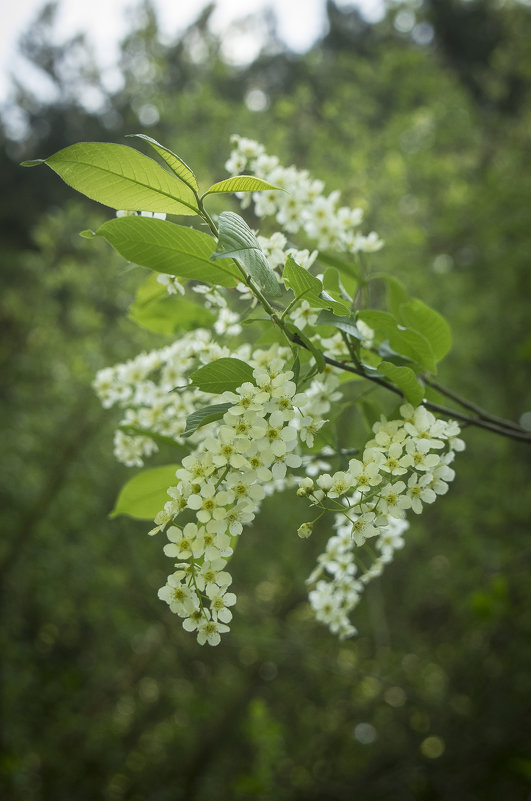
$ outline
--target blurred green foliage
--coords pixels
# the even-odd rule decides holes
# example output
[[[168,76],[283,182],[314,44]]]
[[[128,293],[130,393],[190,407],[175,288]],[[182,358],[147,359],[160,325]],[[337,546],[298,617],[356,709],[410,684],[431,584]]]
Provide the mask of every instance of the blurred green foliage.
[[[19,83],[1,126],[2,151],[0,210],[4,260],[0,303],[3,425],[2,508],[4,534],[0,550],[2,686],[0,785],[3,798],[30,801],[175,801],[179,799],[320,799],[496,801],[528,798],[530,777],[531,607],[529,575],[529,458],[524,445],[469,429],[451,492],[412,523],[406,548],[356,610],[360,637],[340,644],[314,622],[305,600],[304,582],[327,535],[323,527],[304,543],[294,535],[305,505],[292,496],[266,504],[257,525],[243,536],[232,568],[239,605],[231,636],[218,649],[200,648],[155,596],[165,577],[166,561],[138,521],[106,519],[128,471],[113,462],[111,440],[114,416],[100,409],[89,385],[96,370],[166,341],[135,326],[125,313],[144,272],[128,266],[101,241],[87,242],[76,234],[106,219],[96,203],[82,203],[52,176],[19,169],[22,158],[44,157],[79,139],[109,140],[141,129],[173,148],[195,167],[205,186],[222,177],[231,132],[258,138],[285,163],[294,162],[367,208],[369,222],[388,242],[374,263],[404,280],[413,293],[446,315],[454,331],[454,348],[442,367],[441,382],[513,420],[530,408],[528,376],[531,346],[528,322],[531,184],[524,169],[529,160],[531,11],[515,1],[392,3],[383,21],[370,26],[355,12],[328,5],[329,31],[309,53],[297,57],[280,46],[272,30],[260,56],[248,67],[231,67],[208,27],[209,9],[177,42],[163,44],[149,3],[143,5],[121,51],[122,88],[108,92],[83,40],[53,45],[53,8],[49,8],[25,38],[25,52],[55,87],[56,98],[44,103]],[[103,98],[103,108],[91,113],[81,103],[93,91]],[[11,132],[14,118],[25,123],[18,139]]]

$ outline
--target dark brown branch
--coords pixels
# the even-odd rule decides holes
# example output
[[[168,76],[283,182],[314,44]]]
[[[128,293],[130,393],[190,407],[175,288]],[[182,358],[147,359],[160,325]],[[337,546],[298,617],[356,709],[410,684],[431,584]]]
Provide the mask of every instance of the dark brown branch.
[[[463,407],[477,414],[480,418],[520,432],[522,431],[521,427],[517,424],[509,420],[495,416],[486,411],[474,403],[460,396],[456,393],[442,386],[430,378],[423,376],[423,381],[438,392],[454,401]]]
[[[531,444],[531,434],[514,423],[505,421],[481,410],[482,416],[479,416],[479,407],[474,409],[474,405],[455,396],[456,402],[463,401],[462,405],[466,408],[475,411],[478,417],[474,417],[427,400],[422,400],[422,405],[429,409],[452,419],[456,419],[468,425],[472,425],[502,436]],[[372,376],[363,370],[346,363],[324,356],[326,363],[341,370],[349,372],[364,378],[404,398],[402,391],[377,376]],[[306,349],[306,346],[295,334],[292,339],[296,344]],[[448,391],[448,397],[454,396]]]

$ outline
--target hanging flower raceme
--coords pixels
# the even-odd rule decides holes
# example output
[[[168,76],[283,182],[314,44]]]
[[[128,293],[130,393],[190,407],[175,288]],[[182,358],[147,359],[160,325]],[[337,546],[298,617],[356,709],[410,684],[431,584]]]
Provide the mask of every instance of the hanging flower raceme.
[[[384,243],[375,231],[362,233],[362,208],[343,205],[338,190],[326,191],[324,183],[294,166],[285,167],[256,142],[236,135],[226,167],[231,175],[201,192],[196,175],[180,157],[151,138],[139,135],[165,166],[125,145],[79,142],[38,163],[45,163],[81,193],[114,209],[118,215],[83,236],[105,238],[124,258],[151,271],[130,308],[130,317],[145,328],[172,338],[170,344],[98,372],[93,385],[104,407],[121,410],[113,445],[118,461],[139,468],[162,447],[176,454],[172,463],[141,472],[125,486],[113,511],[152,520],[149,533],[163,539],[162,552],[172,564],[159,596],[200,644],[217,645],[229,630],[237,604],[230,567],[239,542],[269,496],[282,491],[295,493],[308,501],[308,520],[293,522],[293,532],[303,540],[326,533],[323,551],[308,579],[310,603],[317,619],[342,639],[356,633],[352,615],[367,583],[378,577],[404,543],[409,520],[446,493],[454,476],[453,461],[464,445],[451,411],[433,402],[431,393],[440,393],[474,414],[457,413],[460,420],[515,438],[530,440],[519,426],[494,417],[437,384],[432,378],[451,345],[451,332],[444,318],[417,298],[410,298],[401,282],[383,270],[371,274],[370,263]],[[264,230],[256,233],[234,210],[211,216],[206,206],[212,194],[236,193],[244,209],[251,205]],[[386,284],[386,308],[370,308],[371,289],[373,280]],[[174,216],[194,218],[194,226],[171,221]]]

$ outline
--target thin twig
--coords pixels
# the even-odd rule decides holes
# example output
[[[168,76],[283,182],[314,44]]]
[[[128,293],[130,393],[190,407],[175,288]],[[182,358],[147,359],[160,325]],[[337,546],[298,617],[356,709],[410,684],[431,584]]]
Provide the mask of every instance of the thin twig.
[[[521,427],[517,424],[511,421],[491,414],[476,404],[460,396],[456,393],[442,386],[430,378],[423,376],[423,381],[438,392],[453,400],[464,408],[474,412],[482,419],[510,428],[520,432],[522,431]]]

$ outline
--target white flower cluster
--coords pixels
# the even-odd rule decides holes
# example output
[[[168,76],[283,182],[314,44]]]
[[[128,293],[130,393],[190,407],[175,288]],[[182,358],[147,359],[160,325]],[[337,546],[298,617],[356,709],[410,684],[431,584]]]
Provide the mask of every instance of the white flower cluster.
[[[315,241],[318,249],[333,249],[339,252],[375,252],[383,246],[383,242],[374,231],[365,236],[358,231],[363,218],[363,209],[339,206],[340,193],[336,190],[327,196],[323,195],[324,183],[311,177],[307,171],[280,165],[278,157],[267,154],[263,146],[255,141],[234,134],[232,138],[233,148],[225,167],[233,176],[242,172],[251,173],[286,191],[260,191],[252,194],[255,214],[260,217],[273,216],[284,231],[293,235],[303,230],[309,239]],[[250,194],[246,193],[241,196],[243,208],[251,202]]]
[[[322,474],[314,481],[309,478],[302,479],[298,493],[309,497],[314,505],[321,510],[317,519],[326,511],[336,511],[336,532],[328,541],[325,552],[319,557],[317,567],[308,579],[309,584],[318,583],[308,596],[317,618],[343,639],[357,633],[348,617],[356,605],[365,584],[382,572],[384,564],[392,560],[394,551],[403,546],[402,534],[409,527],[404,517],[407,509],[419,514],[425,504],[433,503],[438,495],[445,494],[455,474],[450,466],[457,451],[464,450],[464,443],[459,437],[460,429],[456,422],[437,419],[426,409],[405,404],[400,409],[402,420],[382,420],[373,426],[374,438],[367,443],[361,459],[350,459],[348,470]],[[314,525],[312,521],[299,527],[299,536],[309,536]],[[374,538],[374,549],[365,543]],[[365,546],[360,553],[355,549]]]
[[[148,432],[155,432],[192,447],[176,474],[178,482],[168,490],[169,500],[156,517],[152,534],[167,529],[166,555],[179,560],[158,596],[182,617],[185,630],[197,631],[198,642],[216,645],[227,630],[236,596],[228,590],[232,580],[225,567],[233,551],[234,540],[254,518],[266,494],[289,486],[289,469],[302,467],[301,443],[311,448],[337,393],[338,378],[329,372],[312,382],[304,394],[297,393],[292,372],[285,368],[291,350],[276,344],[266,349],[252,351],[246,344],[233,353],[214,342],[208,332],[199,330],[183,337],[172,345],[98,373],[94,385],[104,406],[118,405],[126,410],[121,424],[131,432],[116,431],[115,449],[116,457],[127,464],[138,464],[158,446]],[[199,365],[232,355],[246,362],[253,368],[253,382],[245,382],[234,392],[208,395],[189,385],[187,374]],[[222,419],[203,426],[186,439],[182,437],[188,415],[198,408],[221,403],[231,404]],[[181,391],[169,392],[179,386]]]
[[[142,353],[125,363],[102,369],[97,373],[93,385],[104,407],[119,406],[126,411],[114,439],[116,459],[128,466],[142,466],[144,458],[157,451],[158,447],[154,438],[141,433],[145,431],[173,439],[176,443],[183,443],[181,436],[186,427],[186,418],[200,405],[208,405],[210,397],[190,386],[186,376],[190,370],[219,358],[232,355],[228,348],[214,342],[210,333],[203,328],[186,334],[170,346],[147,353]],[[239,350],[240,358],[246,359],[250,349],[244,346]]]
[[[316,408],[311,395],[297,394],[292,372],[285,369],[285,360],[276,356],[273,348],[259,354],[261,364],[253,369],[254,383],[245,382],[234,392],[224,392],[217,401],[232,404],[221,420],[206,426],[206,434],[193,453],[183,459],[182,466],[177,472],[178,484],[167,491],[171,498],[155,519],[155,533],[170,524],[166,534],[170,542],[163,548],[167,556],[178,559],[174,571],[159,592],[159,597],[168,603],[171,610],[183,618],[183,628],[197,632],[198,643],[218,645],[221,634],[228,631],[236,596],[227,590],[233,580],[226,568],[233,551],[234,541],[254,519],[268,488],[282,489],[287,485],[287,470],[302,466],[299,442],[313,442],[313,436],[322,425],[321,404]],[[181,515],[194,518],[183,525],[170,525]]]

